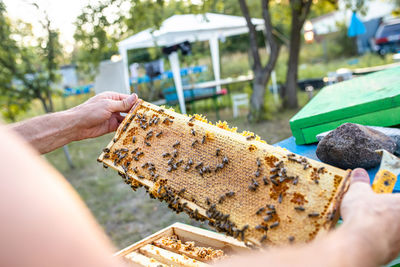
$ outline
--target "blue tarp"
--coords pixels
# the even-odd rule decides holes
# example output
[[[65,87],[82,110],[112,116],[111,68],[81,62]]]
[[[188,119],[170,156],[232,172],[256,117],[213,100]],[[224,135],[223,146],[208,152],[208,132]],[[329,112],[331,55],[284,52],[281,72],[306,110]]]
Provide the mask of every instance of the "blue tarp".
[[[365,26],[364,25],[358,17],[357,18],[356,12],[353,12],[350,25],[348,29],[348,33],[347,33],[349,37],[352,37],[363,34],[366,32]]]
[[[195,66],[186,68],[182,68],[180,72],[181,72],[181,76],[186,76],[193,73],[199,73],[203,72],[207,70],[207,66],[203,65],[199,65],[201,66]],[[139,84],[146,83],[150,82],[150,77],[146,75],[135,79],[130,78],[130,83],[133,84]],[[153,81],[165,79],[169,79],[173,78],[173,76],[172,71],[166,71],[152,79],[154,80]]]
[[[68,87],[64,89],[64,96],[76,95],[85,94],[89,93],[93,87],[93,85],[91,84],[88,85],[80,86],[74,88],[70,88]]]

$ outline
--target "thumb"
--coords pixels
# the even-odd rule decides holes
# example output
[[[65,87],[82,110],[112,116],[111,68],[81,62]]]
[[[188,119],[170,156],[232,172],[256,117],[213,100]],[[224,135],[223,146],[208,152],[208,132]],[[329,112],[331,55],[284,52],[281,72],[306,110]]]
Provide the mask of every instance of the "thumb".
[[[109,111],[112,112],[126,112],[130,110],[133,105],[137,100],[137,96],[136,94],[132,94],[127,97],[121,100],[115,100],[109,99]]]
[[[361,168],[357,168],[353,170],[351,174],[350,186],[349,190],[355,190],[359,191],[360,190],[364,190],[371,191],[370,180],[369,176],[366,170]]]
[[[372,190],[369,184],[369,175],[364,169],[358,168],[352,171],[350,179],[350,186],[348,190],[345,194],[342,201],[340,209],[340,213],[345,221],[351,219],[352,216],[355,216],[356,212],[358,209],[357,207],[359,204],[367,195],[372,194]]]

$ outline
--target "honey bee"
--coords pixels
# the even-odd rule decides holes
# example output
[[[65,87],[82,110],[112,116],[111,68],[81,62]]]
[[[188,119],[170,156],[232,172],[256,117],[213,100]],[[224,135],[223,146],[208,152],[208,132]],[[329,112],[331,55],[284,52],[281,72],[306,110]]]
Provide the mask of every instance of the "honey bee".
[[[182,188],[178,193],[178,195],[183,195],[186,190],[186,188]]]
[[[178,141],[171,146],[174,148],[175,148],[180,145],[180,142]]]
[[[274,223],[270,225],[270,229],[272,229],[278,226],[279,226],[279,222],[274,222]]]
[[[263,235],[260,240],[260,243],[266,242],[264,241],[267,239],[267,235]]]
[[[162,129],[161,131],[156,134],[156,136],[157,138],[161,136],[163,133]]]
[[[198,140],[194,140],[191,145],[193,148],[198,142]]]
[[[229,193],[228,191],[225,195],[228,197],[233,197],[235,194],[235,192],[231,191]]]
[[[282,203],[282,197],[283,199],[282,193],[280,193],[278,198],[278,202],[281,203]]]
[[[256,215],[260,215],[260,214],[266,210],[264,209],[266,208],[262,207],[258,209],[256,213]]]
[[[297,206],[293,208],[296,210],[299,211],[305,211],[305,208],[302,206]]]
[[[253,135],[249,136],[248,137],[247,135],[246,140],[249,140],[247,141],[254,139],[256,137]]]
[[[308,213],[308,217],[319,217],[320,214],[316,212],[313,212],[309,214]]]
[[[266,212],[267,215],[271,215],[276,213],[276,210],[270,210]]]

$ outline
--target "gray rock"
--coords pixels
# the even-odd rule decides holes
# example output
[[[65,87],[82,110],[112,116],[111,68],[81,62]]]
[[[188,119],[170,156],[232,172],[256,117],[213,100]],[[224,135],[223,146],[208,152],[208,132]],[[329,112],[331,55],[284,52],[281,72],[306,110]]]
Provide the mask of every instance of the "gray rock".
[[[380,132],[358,124],[346,123],[338,127],[323,138],[319,143],[316,152],[317,157],[322,161],[331,165],[345,169],[349,168],[352,169],[359,167],[366,168],[371,168],[380,164],[381,156],[374,152],[378,149],[385,149],[391,153],[393,153],[396,149],[396,144],[393,139]]]
[[[393,139],[396,143],[396,150],[394,153],[395,155],[400,156],[400,129],[398,128],[385,127],[373,126],[365,126],[371,129],[376,130],[388,136]],[[316,136],[318,141],[321,141],[325,136],[331,132],[332,131],[328,131],[321,133]]]

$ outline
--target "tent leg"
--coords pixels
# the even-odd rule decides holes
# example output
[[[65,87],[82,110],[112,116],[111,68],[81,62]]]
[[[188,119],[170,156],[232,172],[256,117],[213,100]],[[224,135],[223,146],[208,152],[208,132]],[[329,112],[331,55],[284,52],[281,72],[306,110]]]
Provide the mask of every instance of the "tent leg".
[[[209,42],[212,60],[214,76],[216,82],[218,83],[220,80],[220,66],[219,47],[219,42],[217,37],[214,37],[209,40]],[[218,85],[216,87],[217,90],[215,91],[219,92],[221,91],[221,87],[222,86]]]
[[[66,157],[67,162],[70,168],[70,169],[74,169],[75,167],[72,161],[71,157],[69,153],[69,150],[67,145],[64,145],[63,147],[64,153]]]
[[[122,58],[124,73],[124,79],[125,89],[127,94],[131,94],[130,85],[129,75],[128,64],[127,50],[125,49],[119,49],[119,52]]]
[[[179,60],[177,52],[173,52],[169,55],[169,59],[173,75],[173,77],[178,98],[181,112],[182,114],[186,114],[186,111],[185,102],[182,84],[180,72]]]
[[[278,88],[276,78],[276,73],[274,69],[271,74],[272,86],[273,90],[273,94],[274,102],[277,103],[278,103],[279,100],[278,95]]]

